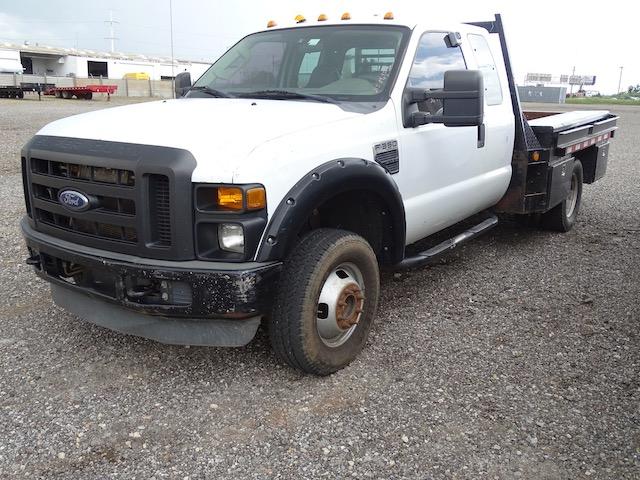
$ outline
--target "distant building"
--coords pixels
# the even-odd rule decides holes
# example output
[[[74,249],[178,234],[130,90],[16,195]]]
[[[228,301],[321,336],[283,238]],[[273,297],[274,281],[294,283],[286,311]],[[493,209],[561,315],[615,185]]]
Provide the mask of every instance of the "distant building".
[[[567,92],[567,87],[543,86],[540,85],[536,86],[517,86],[520,99],[523,102],[554,103],[558,104],[565,103]]]
[[[175,60],[172,65],[171,59],[163,57],[102,52],[84,49],[65,48],[37,45],[0,43],[0,60],[17,58],[17,52],[24,74],[47,75],[52,76],[85,78],[90,77],[99,77],[111,79],[122,79],[126,74],[139,73],[146,73],[151,80],[171,79],[176,75],[184,71],[189,71],[194,81],[209,67],[211,63],[182,60]]]

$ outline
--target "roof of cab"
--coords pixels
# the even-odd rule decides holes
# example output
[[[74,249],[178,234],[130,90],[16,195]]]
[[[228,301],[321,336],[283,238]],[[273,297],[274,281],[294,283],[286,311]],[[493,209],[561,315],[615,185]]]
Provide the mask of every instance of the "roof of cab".
[[[363,15],[350,14],[350,18],[342,20],[342,15],[324,15],[327,20],[320,20],[319,17],[324,14],[316,15],[290,17],[286,19],[273,18],[264,23],[266,28],[259,31],[270,31],[282,29],[311,27],[315,26],[344,25],[393,25],[407,27],[412,30],[422,31],[433,30],[441,31],[441,30],[469,32],[487,33],[484,29],[474,26],[462,23],[453,23],[450,21],[438,21],[434,19],[428,23],[420,23],[393,16],[390,20],[384,17],[388,14]],[[300,17],[304,17],[302,21],[295,20]]]
[[[282,21],[277,18],[270,19],[265,24],[266,28],[263,30],[274,30],[288,28],[301,28],[311,26],[334,25],[343,25],[347,24],[358,25],[369,25],[373,24],[396,25],[407,27],[412,29],[416,26],[416,22],[404,22],[395,18],[392,13],[390,18],[385,18],[390,12],[381,14],[365,15],[357,15],[346,12],[344,14],[335,16],[322,14],[309,16],[299,15]],[[348,19],[342,19],[344,15],[349,15]],[[301,16],[305,20],[298,20]],[[327,18],[321,21],[320,17]],[[276,23],[269,27],[272,22]]]

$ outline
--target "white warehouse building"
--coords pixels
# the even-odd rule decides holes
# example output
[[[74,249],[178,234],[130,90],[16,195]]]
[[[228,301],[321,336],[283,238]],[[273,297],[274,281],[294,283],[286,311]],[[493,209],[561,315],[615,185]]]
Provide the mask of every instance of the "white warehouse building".
[[[123,79],[126,74],[143,73],[148,75],[150,80],[169,80],[179,73],[188,70],[194,80],[198,78],[209,67],[211,63],[181,60],[176,59],[172,62],[170,58],[141,55],[134,55],[115,52],[111,53],[82,49],[54,47],[39,45],[0,43],[0,53],[5,52],[0,57],[9,57],[11,52],[18,55],[23,68],[23,73],[44,76],[88,78]]]

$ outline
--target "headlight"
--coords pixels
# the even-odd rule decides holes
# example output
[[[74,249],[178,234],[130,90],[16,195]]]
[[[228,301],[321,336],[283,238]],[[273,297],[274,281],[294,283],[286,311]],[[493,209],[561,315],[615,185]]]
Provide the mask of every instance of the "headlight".
[[[244,252],[244,234],[243,227],[238,224],[233,224],[223,223],[218,225],[218,235],[219,245],[222,250],[243,254]]]

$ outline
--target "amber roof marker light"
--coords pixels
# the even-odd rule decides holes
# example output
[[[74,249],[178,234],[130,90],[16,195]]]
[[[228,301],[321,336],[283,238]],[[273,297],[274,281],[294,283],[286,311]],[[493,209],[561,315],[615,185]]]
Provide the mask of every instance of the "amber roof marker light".
[[[306,22],[306,18],[302,15],[298,14],[294,19],[296,23],[302,23]]]
[[[267,28],[271,28],[277,26],[277,24],[275,20],[269,20],[267,24]]]
[[[327,21],[328,18],[326,14],[320,14],[317,19],[317,21]]]
[[[393,12],[389,11],[390,12],[386,12],[384,16],[384,20],[392,20],[394,19],[394,15]]]
[[[351,18],[351,16],[349,12],[342,13],[341,20],[350,20]]]

